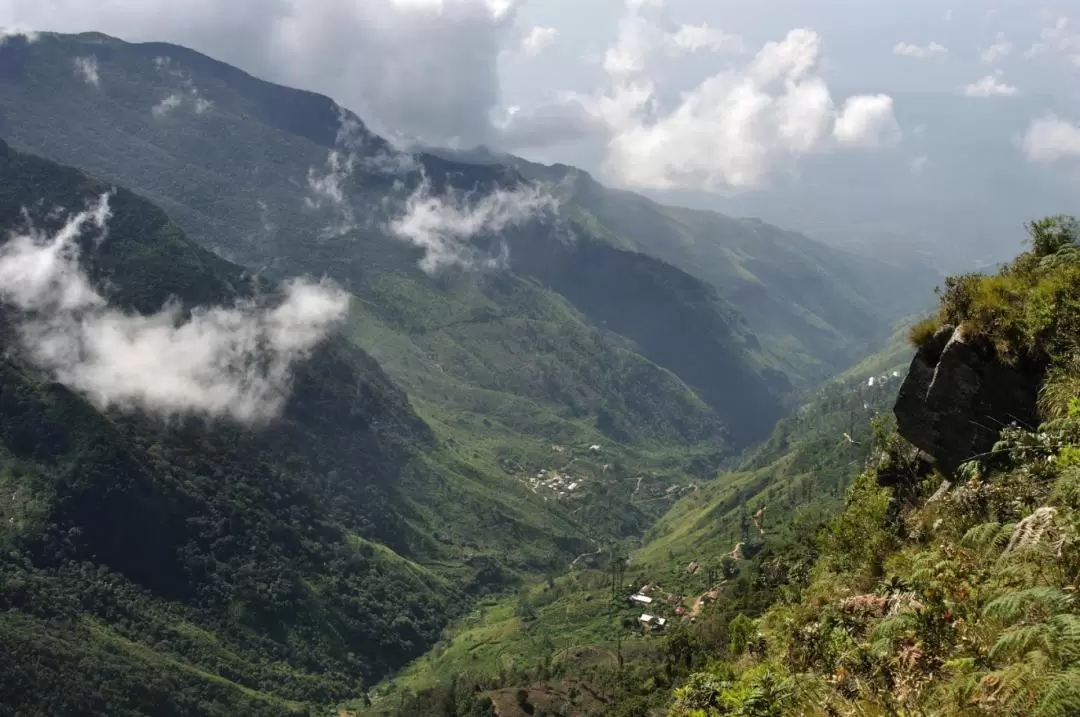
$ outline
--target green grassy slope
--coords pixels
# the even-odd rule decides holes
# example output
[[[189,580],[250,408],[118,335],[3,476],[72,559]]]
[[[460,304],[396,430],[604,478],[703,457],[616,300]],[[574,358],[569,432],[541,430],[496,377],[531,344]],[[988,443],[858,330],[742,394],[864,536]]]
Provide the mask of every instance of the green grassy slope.
[[[1074,328],[1080,315],[1080,237],[1076,221],[1053,218],[1034,222],[1030,230],[1031,249],[994,275],[971,274],[948,281],[936,320],[964,328],[966,342],[984,342],[986,361],[1007,363],[1041,384],[1038,405],[1042,424],[1003,426],[993,448],[950,471],[919,464],[917,449],[896,432],[882,435],[881,458],[853,481],[843,510],[819,535],[820,556],[797,589],[777,598],[759,620],[744,622],[750,641],[709,655],[669,696],[668,717],[707,717],[733,713],[833,715],[895,714],[972,715],[1070,715],[1080,713],[1080,613],[1075,598],[1080,572],[1080,470],[1080,409]],[[996,386],[981,385],[978,398],[992,406]],[[958,380],[942,372],[934,381]]]
[[[727,585],[723,610],[757,614],[790,579],[770,572],[785,560],[813,560],[797,551],[812,553],[815,527],[841,509],[849,479],[864,467],[873,440],[870,419],[889,411],[902,375],[913,351],[907,340],[908,320],[903,320],[880,351],[848,370],[807,398],[803,406],[779,422],[768,442],[749,452],[734,469],[693,487],[646,531],[644,540],[605,545],[604,553],[559,577],[522,591],[517,597],[490,602],[455,623],[431,652],[379,687],[371,715],[399,715],[402,699],[444,686],[456,678],[491,687],[546,682],[557,677],[597,689],[598,675],[615,670],[617,652],[623,653],[625,679],[631,681],[635,666],[662,662],[667,645],[663,638],[642,636],[636,621],[643,609],[675,619],[675,605],[691,612],[700,597],[721,582]],[[627,596],[644,583],[658,584],[661,596],[676,600],[644,608],[628,603]],[[616,590],[612,590],[611,558],[617,555],[629,557]],[[739,543],[738,560],[728,558]],[[843,433],[849,433],[857,445],[847,442]],[[691,573],[686,568],[695,562],[700,567]]]
[[[902,320],[882,349],[827,383],[791,414],[779,422],[769,440],[745,456],[735,471],[721,475],[672,507],[648,532],[645,545],[635,558],[650,566],[661,566],[673,561],[714,560],[728,552],[740,541],[750,543],[758,531],[747,517],[764,508],[765,524],[775,529],[792,522],[796,513],[807,513],[819,518],[842,508],[844,491],[851,477],[860,470],[868,456],[872,440],[871,419],[889,412],[914,350],[907,341],[908,320]]]

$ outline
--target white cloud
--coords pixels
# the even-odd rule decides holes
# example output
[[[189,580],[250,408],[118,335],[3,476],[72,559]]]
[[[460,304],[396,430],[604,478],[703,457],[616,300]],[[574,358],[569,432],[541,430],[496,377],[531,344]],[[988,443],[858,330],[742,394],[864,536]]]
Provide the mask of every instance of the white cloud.
[[[152,107],[151,111],[154,116],[158,118],[162,118],[166,116],[173,110],[180,106],[183,101],[183,97],[176,93],[171,93]]]
[[[570,141],[585,139],[605,140],[608,135],[604,125],[586,110],[579,98],[571,95],[533,109],[523,110],[517,106],[506,108],[501,117],[496,116],[493,121],[501,136],[501,146],[518,150],[551,146]]]
[[[833,131],[834,136],[841,145],[862,148],[872,148],[894,143],[899,140],[901,132],[893,111],[893,98],[884,94],[857,96],[848,99],[836,120]]]
[[[354,210],[346,191],[346,184],[357,170],[387,175],[403,175],[418,169],[419,165],[414,156],[406,152],[399,151],[368,134],[356,117],[339,106],[339,127],[336,137],[336,148],[328,152],[325,167],[321,170],[310,167],[306,178],[307,194],[304,198],[305,207],[312,210],[329,210],[332,217],[329,225],[323,229],[323,234],[329,236],[340,236],[354,230],[358,227]]]
[[[450,191],[444,195],[434,195],[430,182],[426,178],[406,200],[402,213],[390,222],[389,229],[393,235],[423,249],[425,253],[419,264],[426,273],[434,273],[445,267],[455,266],[494,268],[506,262],[506,245],[501,243],[497,253],[476,247],[472,240],[478,237],[489,237],[511,227],[520,225],[541,214],[555,211],[559,203],[553,194],[538,186],[528,185],[513,189],[497,189],[475,200],[470,194]]]
[[[643,71],[649,54],[658,43],[661,36],[656,27],[648,21],[644,15],[636,11],[638,6],[630,4],[631,12],[620,20],[616,40],[605,52],[603,58],[603,69],[609,76],[624,77]]]
[[[31,359],[59,381],[81,393],[98,406],[141,409],[163,415],[198,413],[257,425],[278,415],[288,396],[294,364],[307,356],[347,312],[348,295],[330,284],[298,280],[285,283],[281,304],[271,308],[244,302],[231,307],[200,307],[186,315],[179,305],[168,305],[156,314],[146,316],[115,309],[93,287],[79,264],[79,241],[91,226],[103,231],[109,215],[107,194],[93,207],[73,217],[54,237],[33,230],[12,236],[0,249],[0,298],[23,312],[18,324],[21,340]]]
[[[967,85],[964,89],[964,94],[970,97],[1012,96],[1018,93],[1017,87],[998,80],[997,76],[991,75],[987,75],[977,81]]]
[[[618,181],[631,186],[665,189],[672,188],[715,189],[755,187],[765,183],[773,170],[804,155],[827,150],[836,145],[867,147],[883,144],[900,132],[892,113],[892,99],[882,95],[849,98],[839,113],[824,79],[817,73],[821,52],[821,37],[808,29],[792,30],[782,41],[767,43],[746,67],[735,67],[707,78],[693,90],[683,93],[677,105],[664,112],[654,82],[645,72],[644,54],[635,52],[641,28],[621,33],[605,64],[614,86],[602,96],[579,98],[588,111],[610,130],[606,168]],[[640,15],[631,15],[630,20],[644,20]],[[623,30],[633,27],[624,21]]]
[[[746,48],[741,37],[710,26],[703,23],[699,25],[683,25],[675,32],[667,35],[667,42],[675,48],[691,52],[697,52],[705,50],[716,52],[741,52]]]
[[[307,182],[309,194],[304,200],[309,209],[318,210],[328,206],[333,216],[331,224],[322,230],[325,236],[339,236],[355,230],[357,226],[353,209],[346,199],[344,187],[346,182],[352,175],[357,163],[356,155],[351,152],[347,154],[337,150],[331,150],[328,155],[325,172],[321,173],[309,167]]]
[[[345,201],[344,192],[344,182],[351,176],[356,164],[356,156],[351,153],[343,157],[341,152],[334,150],[328,154],[326,172],[321,174],[313,168],[309,169],[307,181],[310,196],[304,199],[310,208],[321,208],[326,201],[335,204],[341,204]]]
[[[993,65],[1000,59],[1010,55],[1014,47],[1012,42],[1006,39],[1004,33],[998,33],[996,42],[983,50],[980,55],[980,59],[984,64]]]
[[[202,115],[214,105],[211,101],[201,96],[201,92],[187,72],[173,68],[171,57],[154,57],[153,63],[156,69],[168,78],[174,78],[179,80],[179,87],[156,104],[152,109],[152,114],[158,118],[163,118],[173,111],[187,104],[196,115]]]
[[[521,45],[522,51],[526,54],[532,56],[537,56],[553,44],[558,34],[557,28],[547,27],[535,26],[522,38]]]
[[[73,63],[75,75],[87,83],[95,87],[100,86],[100,80],[98,63],[96,57],[92,56],[78,57],[74,59]]]
[[[1034,162],[1051,163],[1066,159],[1080,159],[1080,125],[1072,123],[1052,114],[1032,122],[1022,140],[1022,147],[1027,157]]]
[[[949,52],[946,46],[936,42],[931,42],[925,46],[904,42],[899,42],[893,46],[892,51],[895,55],[923,59],[945,55]]]
[[[1075,31],[1069,16],[1058,16],[1053,24],[1040,30],[1040,39],[1026,50],[1024,54],[1025,59],[1047,54],[1054,54],[1065,55],[1073,61],[1075,56],[1080,53],[1080,32]]]
[[[19,25],[0,25],[0,47],[10,40],[17,38],[21,38],[30,43],[36,42],[39,38],[39,33],[35,31]]]
[[[920,176],[924,173],[925,169],[929,163],[929,158],[925,155],[921,155],[915,157],[910,160],[909,165],[912,174],[916,176]]]

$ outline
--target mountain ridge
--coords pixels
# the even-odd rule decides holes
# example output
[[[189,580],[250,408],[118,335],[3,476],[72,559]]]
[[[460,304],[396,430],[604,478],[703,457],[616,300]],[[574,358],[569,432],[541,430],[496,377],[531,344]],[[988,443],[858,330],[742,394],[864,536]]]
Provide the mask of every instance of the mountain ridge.
[[[525,186],[512,168],[457,164],[429,155],[399,156],[329,99],[306,93],[297,96],[316,104],[311,125],[318,144],[247,117],[272,114],[272,104],[253,111],[251,100],[266,83],[188,50],[165,62],[165,45],[130,45],[111,39],[98,59],[100,86],[88,85],[70,70],[75,57],[101,50],[101,39],[88,42],[69,36],[43,35],[35,44],[3,48],[8,55],[23,53],[19,77],[0,84],[0,130],[20,147],[109,176],[158,202],[197,240],[272,277],[287,270],[331,275],[362,300],[355,307],[371,330],[404,334],[409,338],[386,354],[387,342],[368,343],[364,333],[353,336],[415,396],[440,403],[445,390],[431,396],[428,378],[398,368],[425,354],[456,380],[481,389],[506,391],[535,402],[561,393],[557,406],[572,405],[570,414],[613,415],[601,423],[637,443],[648,433],[633,424],[651,420],[642,413],[603,405],[621,390],[573,398],[578,379],[569,376],[528,378],[534,369],[492,375],[492,361],[511,367],[522,360],[499,347],[500,358],[476,356],[476,318],[512,322],[512,331],[575,334],[569,345],[591,343],[611,357],[605,364],[617,367],[618,344],[669,371],[674,366],[669,355],[632,345],[651,329],[628,314],[618,335],[588,319],[595,301],[578,315],[573,296],[558,294],[573,307],[557,306],[528,278],[531,269],[511,254],[511,273],[445,271],[433,278],[415,266],[425,250],[387,234],[386,200],[444,202],[443,187],[452,187],[459,195]],[[719,386],[754,388],[763,419],[738,425],[737,443],[763,433],[780,410],[781,383],[758,375],[766,360],[753,357],[754,346],[738,346],[739,334],[749,333],[723,298],[713,297],[702,306],[702,325],[675,337],[686,355],[721,352],[740,378],[697,372],[693,387],[701,392],[703,379]],[[584,262],[573,250],[563,251],[559,233],[570,232],[574,244],[593,246],[592,256],[607,256],[616,272],[642,261],[620,261],[615,247],[589,244],[589,231],[571,219],[555,218],[551,223],[535,218],[504,232],[520,245],[531,240],[538,266],[557,255],[565,267]],[[731,431],[733,402],[713,399],[706,410],[692,408],[718,439]],[[73,101],[84,105],[84,123],[66,130],[69,139],[57,143],[48,124],[66,113],[55,105]],[[664,279],[650,283],[652,303],[677,305],[681,301]],[[155,102],[181,96],[182,105],[154,117]],[[409,166],[402,172],[380,170],[380,163],[399,161]],[[708,430],[681,437],[669,433],[665,439],[694,443]],[[197,74],[200,63],[222,70],[225,76]],[[636,279],[631,273],[610,277],[628,289]],[[627,369],[638,374],[655,370],[635,359]],[[565,361],[549,348],[554,371],[564,372]],[[582,354],[580,365],[597,375],[598,363]],[[675,269],[656,262],[645,273],[675,273]],[[687,409],[698,399],[686,388],[681,402]],[[229,82],[237,78],[255,87],[234,89]],[[71,97],[52,90],[59,84],[71,87]],[[198,63],[187,67],[178,58],[197,57]],[[706,351],[694,343],[717,338]],[[709,395],[722,396],[712,385],[704,387]],[[198,100],[210,103],[200,114]]]

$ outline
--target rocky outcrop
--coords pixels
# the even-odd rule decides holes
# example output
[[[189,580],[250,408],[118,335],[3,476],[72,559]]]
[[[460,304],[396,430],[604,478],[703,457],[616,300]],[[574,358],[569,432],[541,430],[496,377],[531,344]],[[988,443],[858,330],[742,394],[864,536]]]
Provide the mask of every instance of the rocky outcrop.
[[[917,352],[899,392],[894,410],[900,435],[930,456],[939,470],[949,473],[973,457],[988,452],[999,438],[1001,428],[1012,423],[1033,426],[1038,423],[1036,408],[1038,387],[1041,383],[1042,371],[1033,368],[1012,366],[1002,361],[990,343],[980,338],[966,336],[963,327],[942,326]]]

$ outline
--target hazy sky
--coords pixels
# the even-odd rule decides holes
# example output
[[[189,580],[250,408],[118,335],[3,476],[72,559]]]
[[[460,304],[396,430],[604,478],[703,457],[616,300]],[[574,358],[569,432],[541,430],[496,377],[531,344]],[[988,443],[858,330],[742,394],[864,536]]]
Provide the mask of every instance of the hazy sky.
[[[768,186],[779,178],[798,175],[823,157],[846,159],[886,154],[915,177],[936,161],[919,144],[934,128],[919,118],[911,93],[935,93],[965,101],[965,118],[1018,161],[1056,173],[1080,164],[1080,0],[559,0],[188,0],[0,0],[0,26],[65,31],[98,30],[130,40],[162,40],[184,44],[270,79],[323,92],[357,112],[378,130],[461,147],[484,143],[536,159],[585,165],[609,182],[643,190],[729,193]]]

